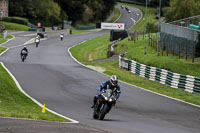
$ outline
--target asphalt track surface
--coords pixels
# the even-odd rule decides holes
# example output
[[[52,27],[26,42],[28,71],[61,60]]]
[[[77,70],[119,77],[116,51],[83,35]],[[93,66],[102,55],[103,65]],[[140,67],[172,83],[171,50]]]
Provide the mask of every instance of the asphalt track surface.
[[[122,92],[117,104],[105,118],[105,120],[101,121],[92,119],[92,110],[89,105],[91,105],[98,86],[104,81],[109,79],[108,76],[82,66],[73,59],[68,52],[68,48],[91,38],[108,33],[108,31],[102,30],[104,31],[94,32],[86,34],[66,36],[62,42],[59,38],[52,38],[41,42],[37,49],[34,44],[28,45],[29,55],[26,62],[21,62],[19,54],[22,47],[11,48],[0,57],[0,59],[16,78],[25,92],[38,101],[50,109],[58,113],[76,120],[80,122],[79,124],[66,124],[42,121],[20,120],[16,120],[4,118],[0,118],[0,132],[19,132],[30,133],[34,132],[63,133],[67,132],[71,133],[75,132],[80,133],[101,133],[105,132],[122,133],[200,133],[200,108],[181,102],[161,96],[127,84],[122,82],[119,83]],[[128,26],[132,26],[130,17],[137,19],[134,13],[135,9],[131,8],[132,12],[129,14],[123,10],[121,18],[116,22],[126,22]],[[17,33],[15,39],[4,45],[5,46],[12,47],[21,44],[21,36],[28,33]],[[30,37],[24,36],[24,40]]]

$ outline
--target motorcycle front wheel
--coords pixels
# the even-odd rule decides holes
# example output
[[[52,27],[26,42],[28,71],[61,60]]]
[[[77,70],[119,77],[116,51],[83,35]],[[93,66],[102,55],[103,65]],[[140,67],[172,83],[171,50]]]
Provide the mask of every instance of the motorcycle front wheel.
[[[24,62],[25,58],[24,54],[21,58],[22,60],[22,62]]]
[[[104,109],[100,110],[99,118],[97,119],[102,120],[103,120],[106,114],[110,109],[109,105],[106,103],[105,103],[103,108]]]

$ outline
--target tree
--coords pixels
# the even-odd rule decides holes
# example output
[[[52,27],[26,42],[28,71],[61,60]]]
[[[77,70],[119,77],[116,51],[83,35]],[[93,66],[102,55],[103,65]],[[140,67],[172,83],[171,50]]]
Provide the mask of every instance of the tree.
[[[40,3],[38,3],[37,8],[37,10],[35,11],[37,15],[37,18],[40,18],[46,21],[49,21],[53,24],[57,24],[61,21],[60,17],[61,9],[60,7],[57,3],[52,0],[47,0],[43,1],[39,0],[35,0],[35,2],[38,1],[40,1]]]
[[[200,1],[198,0],[171,0],[170,2],[170,6],[165,8],[164,9],[164,15],[166,19],[167,23],[168,22],[176,20],[185,18],[193,16],[200,14],[199,7],[200,9]]]
[[[74,22],[77,21],[82,20],[83,14],[85,10],[85,6],[83,5],[88,1],[86,0],[55,0],[55,2],[57,2],[60,6],[63,11],[65,11],[67,15],[69,20]]]
[[[44,21],[48,21],[53,24],[61,21],[60,15],[61,13],[61,9],[59,5],[53,0],[17,0],[10,0],[9,12],[10,16],[14,16],[25,17],[35,22],[36,21],[40,19]],[[65,13],[64,15],[66,16]]]
[[[10,0],[9,3],[9,12],[10,16],[13,16],[26,17],[36,18],[37,17],[35,13],[35,9],[36,11],[33,0],[19,0],[21,1],[15,0]]]

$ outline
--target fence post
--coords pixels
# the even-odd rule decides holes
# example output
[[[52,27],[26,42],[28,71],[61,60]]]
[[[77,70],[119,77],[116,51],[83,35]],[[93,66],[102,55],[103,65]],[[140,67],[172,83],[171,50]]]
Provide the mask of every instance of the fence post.
[[[168,46],[168,42],[167,44],[167,57],[169,52]]]
[[[148,45],[150,45],[150,36],[152,35],[148,35]]]
[[[159,42],[157,42],[157,56],[159,56]]]
[[[162,52],[162,57],[163,55],[163,51],[164,47],[164,43],[163,41],[161,45],[163,46],[161,46]]]
[[[179,60],[180,58],[180,42],[179,44]]]
[[[187,61],[187,43],[186,45],[186,52],[185,50],[186,56],[185,57]]]
[[[172,44],[172,52],[174,57],[174,53],[175,49],[174,51],[175,47],[175,43],[173,41]]]
[[[193,46],[192,55],[192,61],[194,64],[194,57],[195,49],[194,51],[195,47],[194,49],[195,46]]]
[[[144,39],[144,30],[143,32],[143,41]]]
[[[157,37],[157,32],[156,35],[156,43],[157,41],[158,38]]]

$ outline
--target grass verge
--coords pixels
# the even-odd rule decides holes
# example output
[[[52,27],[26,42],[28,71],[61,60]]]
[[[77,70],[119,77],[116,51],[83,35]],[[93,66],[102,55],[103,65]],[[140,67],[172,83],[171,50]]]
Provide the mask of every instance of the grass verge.
[[[60,121],[69,121],[65,119],[51,113],[47,111],[44,113],[40,112],[42,111],[42,108],[37,105],[30,99],[20,92],[12,78],[9,75],[5,69],[0,65],[0,116],[16,117],[23,118],[37,119],[41,120]]]
[[[70,49],[70,51],[75,58],[79,61],[84,63],[86,65],[91,65],[103,68],[105,69],[104,73],[110,75],[114,74],[118,76],[120,80],[124,81],[131,84],[136,85],[143,88],[162,94],[194,104],[200,105],[200,95],[198,94],[192,94],[181,90],[168,87],[157,82],[154,82],[144,78],[138,76],[133,74],[130,72],[119,68],[118,65],[118,60],[102,62],[90,62],[90,55],[97,55],[95,56],[94,56],[93,60],[102,59],[102,57],[106,57],[106,55],[102,55],[102,53],[106,54],[105,49],[106,48],[108,47],[108,43],[106,41],[101,43],[100,44],[99,40],[108,40],[109,36],[110,35],[104,35],[85,42],[74,47]],[[137,44],[132,42],[133,41],[129,42],[126,39],[118,43],[116,48],[115,46],[115,49],[119,52],[130,50],[131,51],[132,49],[132,53],[128,53],[131,55],[135,55],[136,51],[138,50],[143,52],[144,48],[144,45],[140,47],[141,43]],[[137,57],[139,58],[146,58],[147,60],[151,60],[151,56],[147,54],[147,57],[142,57],[145,55],[141,55]],[[149,54],[153,54],[150,52],[155,52],[154,50],[150,51],[151,47],[149,48],[148,46],[148,50],[147,48]],[[136,50],[132,47],[136,47],[136,45],[138,45],[138,49]],[[163,58],[172,58],[170,57],[172,56],[168,57],[163,56]],[[166,60],[164,59],[160,59],[160,61]],[[174,66],[170,64],[169,66],[174,67]],[[92,45],[96,44],[96,46]],[[98,48],[98,50],[94,49]],[[179,61],[182,62],[182,60]]]
[[[29,27],[24,25],[14,23],[8,22],[0,21],[0,24],[3,24],[6,28],[6,30],[11,30],[24,31],[28,31]]]
[[[0,54],[6,50],[8,48],[2,47],[0,47]]]
[[[156,49],[153,48],[147,44],[147,53],[145,56],[144,51],[145,43],[142,36],[139,36],[139,40],[135,41],[137,42],[135,43],[132,41],[128,41],[128,39],[125,39],[117,43],[116,47],[115,49],[116,53],[121,53],[126,51],[129,53],[125,55],[126,58],[137,61],[143,64],[156,67],[161,68],[177,73],[182,74],[195,76],[200,77],[200,70],[199,72],[200,64],[200,58],[196,58],[194,63],[193,64],[191,59],[186,61],[184,58],[179,58],[178,56],[174,56],[171,54],[170,53],[168,57],[165,50],[163,57],[160,52],[160,56],[157,56],[157,52]]]
[[[7,40],[12,38],[12,36],[10,35],[5,38],[2,38],[2,34],[0,34],[0,44],[2,44],[6,42]],[[2,47],[0,47],[0,54],[6,50],[8,48]]]
[[[114,14],[110,20],[108,21],[111,23],[115,22],[120,16],[120,10],[118,8],[114,8]]]

